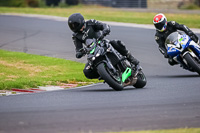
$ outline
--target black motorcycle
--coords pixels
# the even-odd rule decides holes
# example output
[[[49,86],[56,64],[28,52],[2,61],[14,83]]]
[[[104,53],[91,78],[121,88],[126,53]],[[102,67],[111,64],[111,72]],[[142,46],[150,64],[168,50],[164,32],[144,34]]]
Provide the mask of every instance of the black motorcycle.
[[[112,47],[109,40],[105,39],[87,39],[85,48],[83,49],[87,55],[87,59],[90,67],[95,70],[97,71],[100,76],[99,79],[103,79],[108,85],[114,89],[114,90],[119,91],[123,90],[124,87],[129,86],[133,86],[136,88],[142,88],[146,85],[147,81],[145,76],[142,70],[141,66],[140,66],[136,69],[134,65],[129,62],[125,56],[123,56]]]

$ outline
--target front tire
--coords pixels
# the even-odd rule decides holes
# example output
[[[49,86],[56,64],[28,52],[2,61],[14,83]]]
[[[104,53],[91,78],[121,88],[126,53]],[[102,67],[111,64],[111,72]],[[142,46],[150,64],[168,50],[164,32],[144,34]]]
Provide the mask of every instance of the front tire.
[[[184,58],[187,62],[190,67],[192,67],[192,69],[198,73],[200,76],[200,64],[188,53],[187,52],[184,56]]]
[[[105,67],[104,63],[100,63],[97,67],[98,72],[101,77],[102,78],[103,78],[108,85],[114,89],[114,90],[119,91],[123,90],[124,86],[123,88],[122,82],[120,77],[119,76],[120,80],[121,81],[117,81],[114,77],[109,74],[108,69],[106,69],[106,65]]]

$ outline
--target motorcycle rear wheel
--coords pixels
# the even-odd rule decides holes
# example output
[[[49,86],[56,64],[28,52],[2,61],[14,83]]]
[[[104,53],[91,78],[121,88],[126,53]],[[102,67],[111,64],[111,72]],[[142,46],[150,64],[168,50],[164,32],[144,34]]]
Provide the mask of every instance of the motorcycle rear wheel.
[[[137,76],[137,80],[136,84],[132,85],[136,88],[143,88],[146,84],[147,82],[146,77],[142,71],[140,71]]]
[[[123,88],[122,82],[120,77],[119,76],[120,81],[117,81],[115,77],[108,72],[110,70],[105,67],[104,63],[100,63],[97,67],[98,72],[101,77],[102,78],[104,79],[106,83],[116,91],[120,91],[123,90],[124,86]]]
[[[187,62],[190,67],[192,67],[192,69],[198,73],[200,76],[200,64],[188,53],[187,52],[184,56],[184,58]]]

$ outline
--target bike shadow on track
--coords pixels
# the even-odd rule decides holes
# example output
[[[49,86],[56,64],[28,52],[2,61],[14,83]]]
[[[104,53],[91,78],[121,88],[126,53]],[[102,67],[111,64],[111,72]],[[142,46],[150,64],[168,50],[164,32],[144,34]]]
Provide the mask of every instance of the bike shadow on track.
[[[159,75],[149,76],[146,77],[150,78],[199,78],[200,76],[200,75],[196,74],[191,75],[193,74],[189,75]]]
[[[111,87],[104,87],[100,88],[93,88],[95,89],[91,88],[93,89],[89,88],[80,90],[77,91],[90,92],[122,92],[120,91],[116,91],[111,88]],[[136,88],[129,86],[127,87],[126,87],[121,91],[129,91],[143,89],[148,89],[146,87],[142,88]]]

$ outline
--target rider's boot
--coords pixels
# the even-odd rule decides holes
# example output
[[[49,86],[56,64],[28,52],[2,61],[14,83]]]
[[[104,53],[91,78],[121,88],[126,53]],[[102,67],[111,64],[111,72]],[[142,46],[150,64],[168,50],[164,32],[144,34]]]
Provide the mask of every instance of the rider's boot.
[[[139,64],[139,61],[135,58],[133,56],[129,51],[126,56],[128,60],[129,61],[136,66]]]
[[[131,53],[126,49],[125,45],[122,41],[118,40],[114,40],[110,41],[111,45],[122,55],[127,57],[128,61],[132,62],[130,63],[134,65],[133,69],[134,67],[137,68],[136,66],[139,64],[139,61],[131,55]]]
[[[129,61],[135,66],[132,66],[133,73],[137,73],[135,72],[138,71],[139,66],[139,62],[136,58],[135,59],[129,51],[126,56],[128,60]]]

